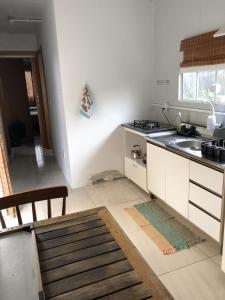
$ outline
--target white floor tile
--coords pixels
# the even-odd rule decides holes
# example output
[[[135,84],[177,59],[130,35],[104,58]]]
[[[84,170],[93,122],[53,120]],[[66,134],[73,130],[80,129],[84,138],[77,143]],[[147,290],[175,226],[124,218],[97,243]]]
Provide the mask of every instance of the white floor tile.
[[[67,206],[66,211],[67,213],[71,213],[85,210],[95,208],[95,206],[88,194],[84,188],[78,188],[80,189],[75,189],[70,191],[69,193],[69,197],[67,199]]]
[[[126,180],[126,182],[127,186],[128,186],[133,190],[135,190],[133,191],[141,197],[139,198],[142,198],[147,201],[150,200],[150,196],[149,193],[148,193],[135,184],[131,181],[130,180]]]
[[[225,275],[215,263],[211,259],[207,259],[197,263],[161,276],[160,275],[160,279],[168,289],[173,296],[177,300],[225,300]]]
[[[158,248],[150,238],[140,229],[140,230],[133,232],[128,234],[128,236],[133,243],[153,270],[157,275],[161,275],[168,272],[194,263],[207,258],[207,257],[199,248],[195,246],[190,248],[190,249],[179,251],[174,254],[168,255],[163,255]]]
[[[209,237],[205,235],[206,241],[197,245],[201,251],[203,251],[207,256],[211,257],[219,254],[220,252],[220,247],[218,243]],[[201,235],[204,236],[204,235],[205,234]]]
[[[213,260],[220,268],[222,264],[222,255],[218,254],[220,255],[217,255],[210,258]]]
[[[110,182],[96,184],[85,187],[86,190],[89,196],[96,206],[104,206],[123,203],[133,201],[138,199],[141,197],[127,184],[127,180],[121,179],[123,180],[118,180]]]
[[[24,224],[27,223],[33,222],[32,208],[31,204],[28,204],[20,206],[21,212],[21,216]],[[37,217],[37,220],[42,220],[47,218],[47,210],[45,210],[45,201],[40,201],[42,202],[36,202],[35,205]]]
[[[107,207],[110,212],[114,218],[118,223],[125,233],[130,233],[135,231],[140,230],[140,228],[137,224],[129,215],[125,210],[125,208],[131,207],[135,205],[136,204],[144,202],[142,201],[144,200],[140,198],[140,199],[133,201],[119,204],[115,205],[108,205]]]
[[[28,190],[41,188],[50,186],[59,185],[68,185],[65,179],[54,158],[50,156],[45,156],[45,162],[44,167],[38,168],[37,163],[34,156],[30,155],[21,155],[19,154],[14,156],[9,162],[9,168],[13,191],[15,193]]]

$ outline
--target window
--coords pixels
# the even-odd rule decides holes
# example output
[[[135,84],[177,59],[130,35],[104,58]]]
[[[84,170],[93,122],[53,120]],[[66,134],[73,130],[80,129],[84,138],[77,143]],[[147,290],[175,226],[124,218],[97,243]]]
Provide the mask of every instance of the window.
[[[188,101],[203,102],[207,100],[210,100],[214,102],[219,103],[225,104],[225,65],[219,65],[215,66],[211,66],[197,67],[185,68],[181,69],[180,73],[179,96],[180,101]]]
[[[180,50],[183,54],[183,58],[180,64],[180,72],[179,99],[183,101],[202,102],[208,100],[218,103],[225,104],[225,36],[218,37],[214,37],[216,30],[187,38],[181,41]]]

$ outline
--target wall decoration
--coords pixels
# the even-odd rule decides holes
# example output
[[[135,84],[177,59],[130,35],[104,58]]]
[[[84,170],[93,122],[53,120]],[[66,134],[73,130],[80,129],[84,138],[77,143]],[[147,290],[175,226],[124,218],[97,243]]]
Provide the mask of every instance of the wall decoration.
[[[88,90],[88,89],[87,85],[85,85],[82,91],[81,104],[80,114],[85,117],[90,119],[93,113],[93,106],[94,104],[93,99],[90,94]]]

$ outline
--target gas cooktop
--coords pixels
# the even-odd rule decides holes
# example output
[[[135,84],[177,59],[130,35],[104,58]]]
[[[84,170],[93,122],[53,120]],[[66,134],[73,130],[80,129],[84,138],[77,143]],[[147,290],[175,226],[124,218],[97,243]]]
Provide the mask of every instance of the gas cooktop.
[[[129,123],[123,124],[123,126],[140,132],[143,133],[147,134],[159,132],[170,130],[174,130],[176,128],[169,125],[150,120],[134,120],[133,122]]]

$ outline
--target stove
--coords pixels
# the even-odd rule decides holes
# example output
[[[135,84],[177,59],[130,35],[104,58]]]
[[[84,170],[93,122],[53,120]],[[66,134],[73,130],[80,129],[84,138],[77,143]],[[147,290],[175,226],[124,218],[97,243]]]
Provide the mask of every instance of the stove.
[[[159,127],[159,122],[152,121],[150,120],[134,120],[133,125],[136,128],[140,128],[146,130],[150,130],[155,128],[159,128],[160,126]]]
[[[123,126],[140,132],[146,134],[154,133],[159,132],[170,130],[174,130],[176,128],[169,125],[150,120],[134,120],[133,122],[125,124],[123,124]]]

